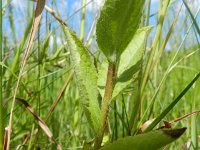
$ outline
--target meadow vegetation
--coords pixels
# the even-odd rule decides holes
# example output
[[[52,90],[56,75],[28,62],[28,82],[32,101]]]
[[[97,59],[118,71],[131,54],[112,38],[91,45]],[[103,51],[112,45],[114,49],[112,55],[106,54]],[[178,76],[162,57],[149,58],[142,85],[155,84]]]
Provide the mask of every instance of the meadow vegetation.
[[[200,83],[198,79],[200,75],[200,43],[199,14],[200,6],[194,6],[190,0],[158,0],[159,8],[152,14],[153,1],[149,0],[103,0],[98,11],[93,11],[93,15],[88,13],[88,7],[98,0],[80,0],[81,4],[80,8],[70,15],[62,16],[63,12],[59,7],[63,1],[56,1],[48,2],[44,0],[28,0],[25,12],[25,30],[20,31],[21,23],[13,17],[15,8],[10,0],[1,2],[0,26],[1,30],[0,81],[0,100],[1,104],[0,119],[0,149],[8,150],[16,149],[20,150],[57,149],[111,150],[123,149],[128,150],[152,149],[187,150],[196,150],[200,148]],[[152,26],[152,18],[157,22]],[[74,26],[73,21],[79,19]],[[75,20],[71,21],[75,16]]]

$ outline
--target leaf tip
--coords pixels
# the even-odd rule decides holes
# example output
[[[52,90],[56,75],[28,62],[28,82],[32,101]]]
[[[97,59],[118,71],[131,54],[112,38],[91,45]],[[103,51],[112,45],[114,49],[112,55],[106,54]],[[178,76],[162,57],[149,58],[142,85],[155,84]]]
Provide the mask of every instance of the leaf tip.
[[[173,138],[178,138],[185,132],[187,128],[185,127],[183,128],[171,130],[163,130],[163,132]]]

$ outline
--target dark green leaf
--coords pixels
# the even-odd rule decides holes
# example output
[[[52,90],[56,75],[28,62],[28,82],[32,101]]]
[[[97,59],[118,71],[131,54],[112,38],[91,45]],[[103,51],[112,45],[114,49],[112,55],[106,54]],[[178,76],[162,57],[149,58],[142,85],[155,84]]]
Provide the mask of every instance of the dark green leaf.
[[[97,38],[97,42],[100,48],[107,58],[109,62],[113,63],[117,63],[116,62],[120,55],[128,45],[135,33],[138,28],[140,22],[142,9],[143,9],[144,0],[106,0],[104,5],[101,11],[100,17],[98,20],[96,28]]]

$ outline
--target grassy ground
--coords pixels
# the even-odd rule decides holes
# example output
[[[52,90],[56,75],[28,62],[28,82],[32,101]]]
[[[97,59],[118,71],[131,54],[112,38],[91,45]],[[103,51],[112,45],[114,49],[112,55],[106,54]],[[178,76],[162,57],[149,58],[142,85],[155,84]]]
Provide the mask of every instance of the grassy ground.
[[[78,91],[76,78],[74,76],[70,59],[69,50],[67,49],[66,42],[62,29],[50,14],[43,13],[43,18],[36,36],[25,66],[17,93],[17,99],[21,98],[27,101],[38,115],[44,120],[59,144],[65,149],[81,149],[85,141],[89,141],[93,139],[94,135],[87,121],[80,103],[81,98]],[[187,35],[187,31],[191,23],[191,18],[187,10],[185,10],[186,14],[182,26],[176,25],[173,31],[169,31],[170,27],[175,15],[171,15],[176,10],[172,7],[176,4],[171,4],[166,16],[159,41],[158,48],[156,47],[157,54],[166,38],[165,37],[168,31],[172,33],[167,44],[170,48],[164,47],[160,57],[156,57],[157,62],[153,67],[150,73],[142,95],[141,117],[144,115],[143,123],[148,120],[157,117],[180,93],[188,84],[200,70],[200,55],[199,34],[194,24],[185,41],[183,37]],[[25,31],[20,31],[20,22],[16,24],[18,21],[13,18],[15,9],[11,4],[4,8],[6,12],[3,17],[7,25],[5,31],[8,27],[10,32],[3,32],[3,59],[1,62],[5,65],[3,69],[3,89],[1,92],[3,95],[3,118],[4,128],[8,125],[12,101],[20,68],[22,57],[31,31],[33,12],[29,10],[33,7],[33,2],[29,2],[26,11],[27,18],[25,18]],[[200,119],[198,112],[200,109],[200,81],[197,81],[176,106],[169,113],[164,119],[169,122],[178,118],[196,111],[192,117],[188,116],[172,124],[173,128],[180,127],[187,127],[187,131],[182,138],[168,146],[167,149],[180,149],[184,147],[187,149],[187,143],[192,144],[191,149],[198,149],[200,141]],[[13,115],[11,143],[10,149],[55,149],[55,145],[51,143],[46,135],[40,128],[37,121],[21,102],[18,99],[14,108]],[[129,134],[126,126],[137,98],[137,83],[133,83],[130,87],[119,96],[116,101],[111,103],[110,107],[109,122],[109,140],[114,141]],[[91,29],[91,34],[87,37],[90,30],[89,26],[93,20],[87,23],[88,19],[82,20],[80,18],[77,27],[73,27],[84,41],[93,55],[101,61],[102,54],[98,51],[93,33],[95,31]],[[150,52],[148,51],[154,37],[156,26],[148,39],[147,49],[144,56],[144,65],[147,65]],[[62,13],[57,6],[57,2],[47,3],[54,8],[56,14]],[[79,9],[78,13],[84,17],[84,10]],[[72,26],[73,22],[68,19],[69,25]],[[175,55],[176,56],[171,66],[170,65]],[[151,101],[154,101],[153,106],[150,106]],[[60,16],[66,20],[66,16]],[[148,2],[145,8],[149,7]],[[94,13],[93,18],[98,14]],[[165,73],[169,68],[170,72]],[[196,12],[192,12],[194,17]],[[181,21],[183,16],[179,16]],[[83,34],[85,34],[85,38],[83,39]],[[159,125],[163,125],[162,121]],[[144,23],[146,21],[144,16]],[[147,112],[144,116],[145,111]]]

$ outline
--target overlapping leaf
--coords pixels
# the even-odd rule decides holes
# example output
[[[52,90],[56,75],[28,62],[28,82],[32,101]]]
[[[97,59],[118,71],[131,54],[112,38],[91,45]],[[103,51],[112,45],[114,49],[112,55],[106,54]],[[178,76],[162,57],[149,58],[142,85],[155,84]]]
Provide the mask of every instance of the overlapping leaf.
[[[112,98],[114,99],[118,94],[119,94],[129,85],[136,79],[136,73],[138,72],[141,62],[144,52],[146,44],[146,40],[148,35],[152,28],[153,27],[143,27],[145,28],[138,29],[131,41],[123,52],[120,57],[119,65],[117,75],[116,84],[114,89]]]
[[[116,84],[114,89],[112,98],[114,99],[117,96],[129,85],[136,79],[136,73],[138,72],[141,60],[145,49],[145,45],[148,34],[151,31],[152,27],[143,27],[145,28],[138,29],[135,34],[131,41],[123,52],[120,57],[118,70],[117,75]],[[106,80],[106,75],[108,66],[108,62],[105,60],[104,60],[100,67],[99,71],[98,80],[98,88],[101,95],[102,97],[104,93],[105,84]]]

